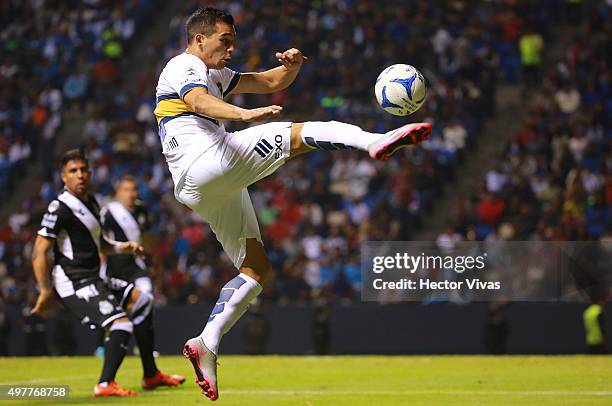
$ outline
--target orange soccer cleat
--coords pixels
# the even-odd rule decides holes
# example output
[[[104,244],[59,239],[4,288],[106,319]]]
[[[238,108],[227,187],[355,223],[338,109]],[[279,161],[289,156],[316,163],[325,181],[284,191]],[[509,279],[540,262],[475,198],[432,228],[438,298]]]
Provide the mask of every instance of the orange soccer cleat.
[[[141,384],[142,388],[146,390],[152,390],[158,387],[163,386],[177,386],[185,382],[185,378],[180,375],[168,375],[158,370],[156,374],[152,377],[143,377]]]
[[[94,388],[94,396],[97,397],[117,396],[120,397],[133,397],[138,396],[138,392],[130,391],[123,388],[118,384],[114,380],[106,386],[102,386],[101,384],[96,384]]]

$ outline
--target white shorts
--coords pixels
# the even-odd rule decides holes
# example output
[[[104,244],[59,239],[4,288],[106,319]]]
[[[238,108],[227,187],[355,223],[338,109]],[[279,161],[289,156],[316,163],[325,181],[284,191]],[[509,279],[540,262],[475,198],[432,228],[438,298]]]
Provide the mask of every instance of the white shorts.
[[[227,254],[237,268],[241,266],[246,254],[246,238],[255,238],[261,242],[261,237],[256,215],[246,187],[271,174],[286,161],[290,153],[290,144],[291,122],[276,122],[256,126],[240,131],[226,134],[222,142],[206,151],[189,166],[182,181],[178,186],[176,195],[178,200],[192,209],[207,221]]]

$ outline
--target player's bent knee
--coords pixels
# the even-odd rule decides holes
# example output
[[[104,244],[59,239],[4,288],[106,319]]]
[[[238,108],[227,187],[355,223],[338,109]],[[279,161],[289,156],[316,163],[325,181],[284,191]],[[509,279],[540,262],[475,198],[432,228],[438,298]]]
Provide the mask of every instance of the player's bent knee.
[[[137,325],[143,322],[149,315],[151,313],[154,302],[153,295],[146,292],[142,292],[137,289],[133,289],[131,300],[128,306],[128,311],[131,319],[134,324]]]
[[[139,290],[141,292],[152,294],[153,293],[153,289],[151,279],[147,276],[137,278],[134,282],[135,288]]]
[[[294,123],[291,125],[290,146],[290,158],[294,157],[301,154],[312,150],[311,148],[304,144],[301,133],[304,123]]]
[[[259,284],[263,285],[271,276],[273,272],[272,267],[263,265],[265,266],[253,267],[244,267],[244,266],[240,268],[240,272],[245,274],[256,280]]]
[[[131,334],[133,331],[133,325],[131,321],[126,317],[121,317],[121,318],[114,320],[110,325],[108,329],[111,331],[120,330],[125,331]]]
[[[239,271],[249,276],[255,280],[259,283],[263,285],[264,282],[269,279],[273,272],[271,264],[268,262],[257,263],[251,263],[248,265],[244,265],[240,267]]]
[[[251,277],[261,284],[272,275],[272,267],[264,248],[262,244],[255,239],[249,238],[246,242],[246,256],[239,270],[243,273]]]

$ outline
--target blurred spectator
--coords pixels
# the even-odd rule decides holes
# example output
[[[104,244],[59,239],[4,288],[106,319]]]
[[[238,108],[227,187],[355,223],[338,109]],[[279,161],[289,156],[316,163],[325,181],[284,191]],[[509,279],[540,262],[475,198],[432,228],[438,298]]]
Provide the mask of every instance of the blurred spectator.
[[[506,208],[506,204],[504,200],[498,196],[493,193],[486,193],[484,197],[481,201],[478,209],[480,220],[484,223],[488,225],[493,225],[497,224],[502,217]]]
[[[464,148],[466,142],[467,132],[465,128],[454,119],[451,119],[448,124],[444,127],[443,131],[444,145],[447,150],[454,154],[455,152]]]
[[[4,193],[10,193],[15,184],[14,179],[16,175],[23,176],[31,159],[45,157],[45,177],[50,179],[52,171],[49,162],[53,162],[54,141],[63,121],[62,107],[66,104],[80,106],[86,99],[89,86],[90,67],[95,65],[94,76],[99,80],[101,76],[107,79],[105,85],[118,77],[118,70],[104,69],[102,54],[110,52],[116,57],[121,55],[115,51],[133,38],[137,26],[142,26],[142,18],[156,8],[157,0],[144,0],[136,2],[109,3],[97,0],[74,4],[68,1],[48,2],[3,2],[1,6],[1,18],[0,41],[4,47],[0,57],[0,170],[0,190]],[[12,145],[9,158],[2,145],[5,141]],[[105,34],[119,32],[119,37],[112,42]],[[113,89],[94,93],[110,95]]]
[[[446,222],[449,224],[446,229],[441,232],[436,239],[436,244],[438,248],[442,254],[448,254],[452,253],[456,244],[457,243],[463,240],[462,235],[455,231],[453,227],[450,224],[450,222]]]
[[[329,353],[329,349],[331,338],[330,318],[331,314],[331,307],[326,303],[316,306],[313,330],[314,353],[318,355],[325,355]]]
[[[519,46],[523,71],[523,84],[529,89],[535,86],[539,83],[541,66],[543,57],[544,45],[542,36],[530,27],[528,27],[521,36],[519,40]]]
[[[507,353],[507,340],[509,333],[509,329],[506,314],[506,303],[502,301],[490,303],[488,316],[484,330],[484,344],[488,354],[492,354],[499,355]]]

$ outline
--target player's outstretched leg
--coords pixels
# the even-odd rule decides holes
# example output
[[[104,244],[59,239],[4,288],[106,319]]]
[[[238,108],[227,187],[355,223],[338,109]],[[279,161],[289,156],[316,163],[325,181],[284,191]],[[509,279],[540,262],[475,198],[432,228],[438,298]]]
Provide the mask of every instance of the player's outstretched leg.
[[[134,327],[134,335],[138,346],[143,369],[143,378],[141,382],[142,389],[151,390],[161,386],[177,386],[185,382],[185,378],[180,375],[167,375],[158,369],[153,355],[155,342],[154,339],[153,316],[153,296],[149,293],[141,292],[137,289],[132,289],[128,306],[128,310]]]
[[[262,291],[261,283],[270,275],[272,269],[262,244],[254,238],[248,238],[246,242],[246,256],[240,268],[240,274],[228,282],[222,289],[201,336],[190,339],[185,343],[183,351],[184,355],[193,365],[196,376],[196,381],[205,396],[212,400],[218,399],[217,370],[216,360],[219,343],[221,339],[247,310],[250,304]]]
[[[292,152],[302,153],[312,149],[336,150],[341,149],[358,149],[368,152],[373,159],[386,160],[400,148],[419,144],[430,136],[432,128],[430,123],[416,123],[408,124],[384,134],[366,132],[357,126],[335,121],[327,122],[310,122],[294,124],[292,128]]]
[[[133,325],[127,318],[123,317],[114,321],[110,328],[104,344],[105,350],[103,369],[99,382],[94,388],[94,396],[98,397],[107,396],[131,397],[139,395],[138,393],[124,389],[115,382],[115,376],[123,360],[127,351],[127,344],[133,331]]]

